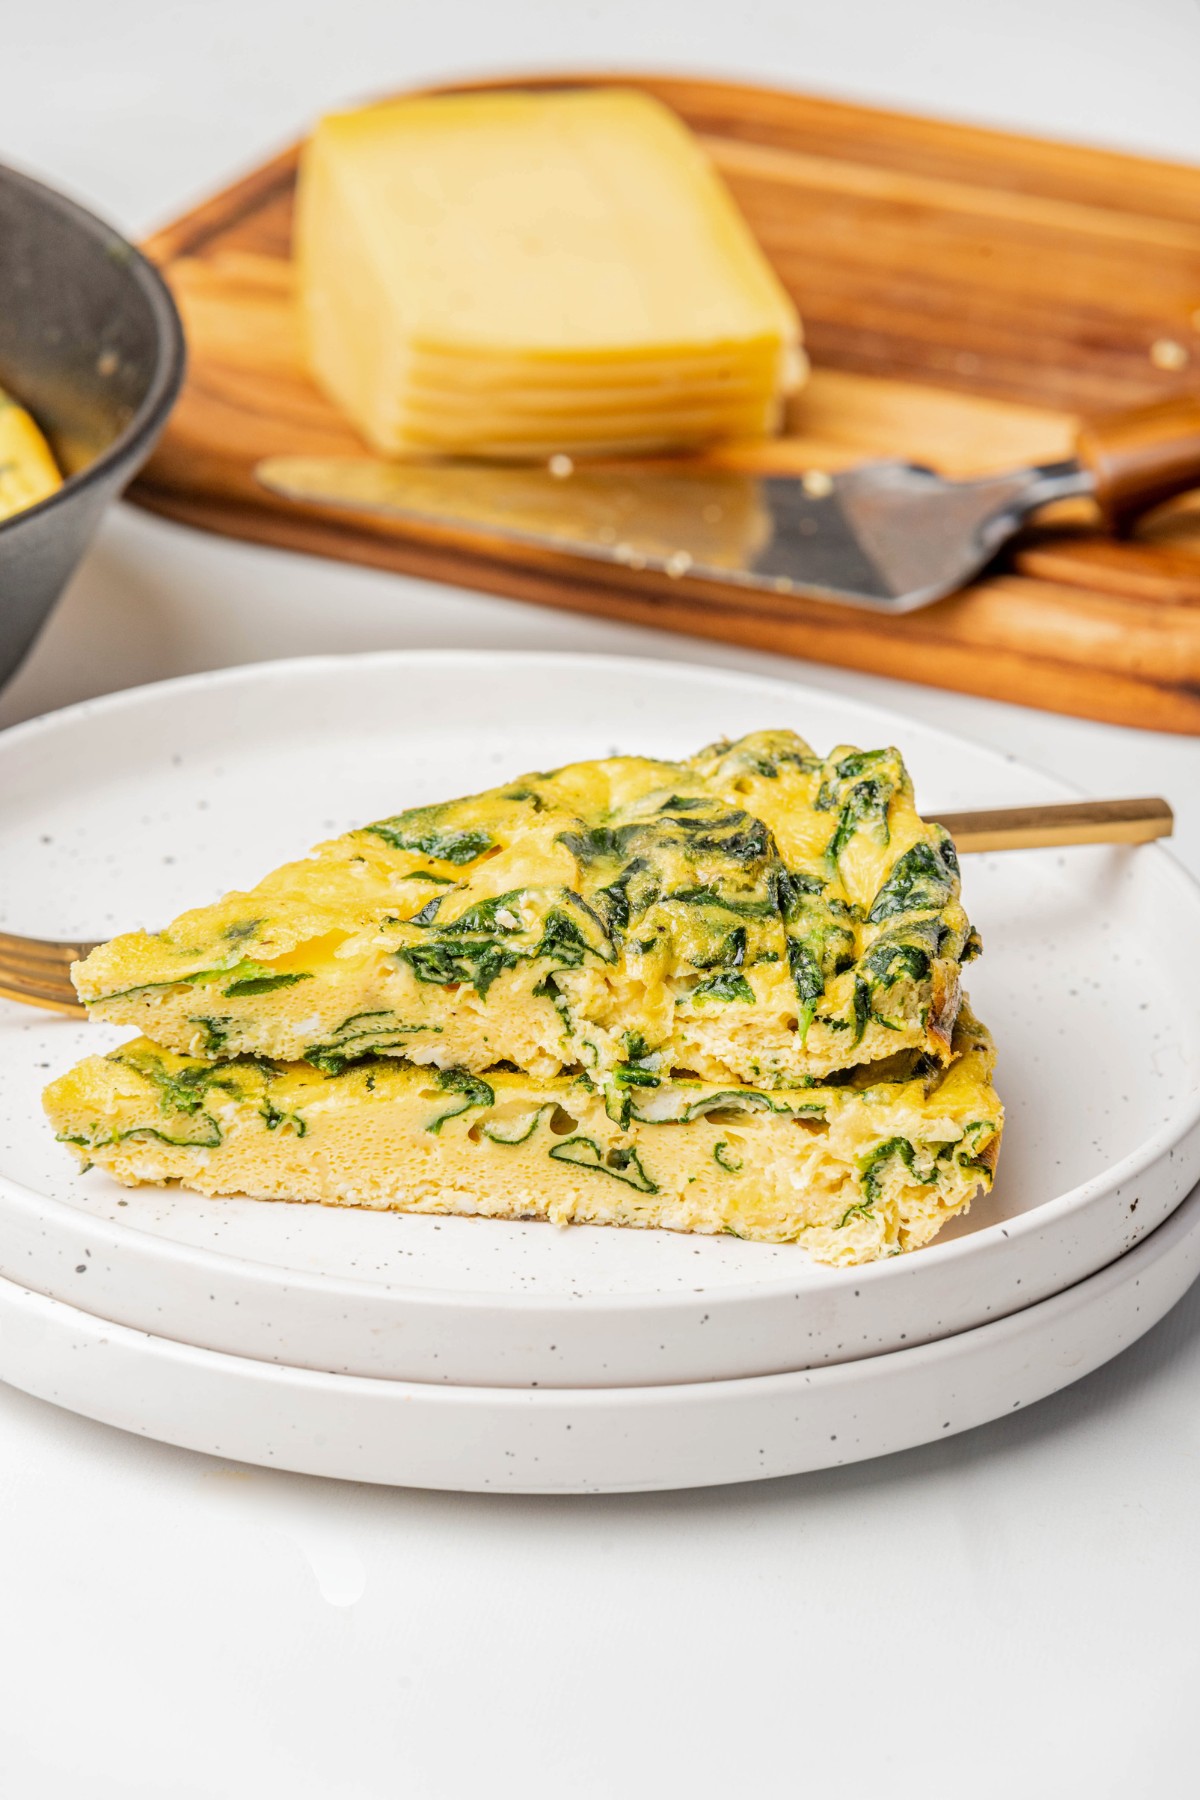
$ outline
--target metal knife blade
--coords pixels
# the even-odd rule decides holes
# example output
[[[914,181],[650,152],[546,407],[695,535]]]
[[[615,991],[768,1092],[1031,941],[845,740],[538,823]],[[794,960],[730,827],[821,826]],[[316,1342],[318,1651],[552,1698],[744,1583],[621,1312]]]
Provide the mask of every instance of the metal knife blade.
[[[537,545],[634,569],[828,600],[889,613],[912,611],[961,587],[986,564],[1031,512],[1055,499],[1092,492],[1092,476],[1075,460],[1040,466],[974,481],[953,482],[924,467],[900,462],[878,462],[831,475],[817,470],[801,476],[729,471],[685,464],[573,466],[565,457],[536,467],[474,462],[391,462],[370,458],[284,457],[267,458],[256,466],[256,479],[273,493],[298,502],[370,512]]]

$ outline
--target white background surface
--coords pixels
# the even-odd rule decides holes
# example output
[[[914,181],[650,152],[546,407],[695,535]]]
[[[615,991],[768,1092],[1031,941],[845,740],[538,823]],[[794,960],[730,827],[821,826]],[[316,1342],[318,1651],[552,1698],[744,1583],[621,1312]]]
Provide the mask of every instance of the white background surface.
[[[1006,1797],[1013,1791],[1101,1800],[1182,1793],[1190,1788],[1200,1586],[1200,1295],[1194,1292],[1140,1347],[1028,1415],[885,1462],[758,1487],[646,1499],[503,1501],[351,1488],[223,1466],[125,1437],[0,1389],[0,1780],[19,1800],[326,1800],[667,1796]],[[569,64],[709,70],[1200,161],[1200,9],[1195,0],[1017,0],[802,3],[797,0],[474,0],[342,0],[58,0],[5,24],[0,155],[71,190],[133,233],[149,228],[291,136],[321,107],[418,78]],[[308,651],[430,644],[632,650],[786,674],[797,664],[208,539],[119,509],[24,671],[0,700],[0,724],[100,691],[198,668]],[[1196,742],[1084,724],[840,672],[802,669],[824,687],[889,703],[1025,755],[1096,792],[1165,792],[1182,814],[1177,851],[1200,872]]]

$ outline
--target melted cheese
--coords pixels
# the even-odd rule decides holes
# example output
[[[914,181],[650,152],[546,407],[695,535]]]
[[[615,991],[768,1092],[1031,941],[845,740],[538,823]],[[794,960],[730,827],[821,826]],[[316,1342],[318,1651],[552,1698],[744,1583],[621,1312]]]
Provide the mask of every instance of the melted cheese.
[[[125,1185],[176,1181],[203,1193],[430,1212],[656,1227],[802,1244],[820,1260],[852,1264],[920,1246],[992,1180],[1003,1114],[990,1082],[993,1054],[987,1033],[963,1010],[948,1072],[859,1073],[850,1083],[781,1092],[668,1080],[603,1096],[587,1079],[492,1072],[482,1079],[459,1069],[440,1076],[402,1061],[371,1059],[326,1076],[305,1065],[206,1064],[139,1039],[104,1058],[90,1057],[51,1085],[44,1099],[51,1121],[83,1165],[98,1164]]]
[[[582,1071],[602,1090],[644,1087],[667,1075],[788,1088],[913,1048],[946,1062],[959,998],[959,967],[978,946],[958,899],[957,861],[945,832],[920,820],[899,753],[839,747],[823,760],[791,732],[761,732],[675,764],[620,757],[529,775],[485,793],[396,815],[326,844],[250,889],[181,916],[162,934],[132,933],[100,948],[74,971],[79,993],[96,1016],[135,1027],[175,1052],[212,1058],[251,1054],[332,1069],[371,1051],[484,1073],[502,1061],[542,1080]]]
[[[643,93],[610,91],[460,95],[401,100],[323,119],[303,155],[298,199],[297,257],[310,360],[315,376],[376,447],[389,454],[419,448],[524,456],[689,443],[774,429],[782,393],[798,381],[802,365],[796,312],[702,150],[676,117]]]

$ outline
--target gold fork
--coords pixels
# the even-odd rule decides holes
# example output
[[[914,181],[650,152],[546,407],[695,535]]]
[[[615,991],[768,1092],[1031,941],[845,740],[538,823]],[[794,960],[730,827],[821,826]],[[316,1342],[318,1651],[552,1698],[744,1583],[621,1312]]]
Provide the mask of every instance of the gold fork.
[[[1101,843],[1136,844],[1172,834],[1174,820],[1170,806],[1161,798],[1133,798],[939,814],[932,819],[946,828],[960,853]],[[41,940],[0,932],[0,997],[77,1016],[85,1013],[70,980],[70,964],[84,959],[95,946],[94,942]]]

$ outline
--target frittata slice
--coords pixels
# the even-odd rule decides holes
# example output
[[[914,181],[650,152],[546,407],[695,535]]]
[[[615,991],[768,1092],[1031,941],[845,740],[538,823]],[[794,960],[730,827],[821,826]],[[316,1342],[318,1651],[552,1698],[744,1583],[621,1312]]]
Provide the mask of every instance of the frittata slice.
[[[397,1058],[372,1057],[327,1075],[306,1064],[274,1065],[252,1058],[216,1065],[163,1050],[143,1037],[102,1058],[92,1056],[53,1083],[44,1096],[49,1119],[85,1167],[98,1164],[124,1185],[176,1181],[202,1193],[412,1211],[665,1228],[801,1244],[821,1261],[859,1263],[922,1245],[992,1181],[1003,1114],[990,1080],[994,1057],[989,1036],[964,1007],[956,1027],[953,1062],[944,1070],[916,1051],[845,1081],[785,1091],[680,1079],[603,1096],[584,1075],[537,1079],[524,1073],[426,1069]]]
[[[483,1072],[500,1062],[541,1079],[582,1071],[602,1086],[632,1087],[678,1073],[716,1082],[787,1088],[915,1047],[945,1062],[959,1002],[959,967],[979,946],[960,903],[956,853],[947,833],[917,816],[908,775],[897,750],[841,747],[822,759],[791,731],[766,731],[712,746],[680,764],[621,756],[530,775],[480,795],[409,811],[346,834],[270,875],[256,888],[183,915],[161,934],[131,933],[97,949],[73,974],[93,1016],[134,1027],[173,1051],[207,1059],[253,1054],[332,1071],[370,1051]]]

